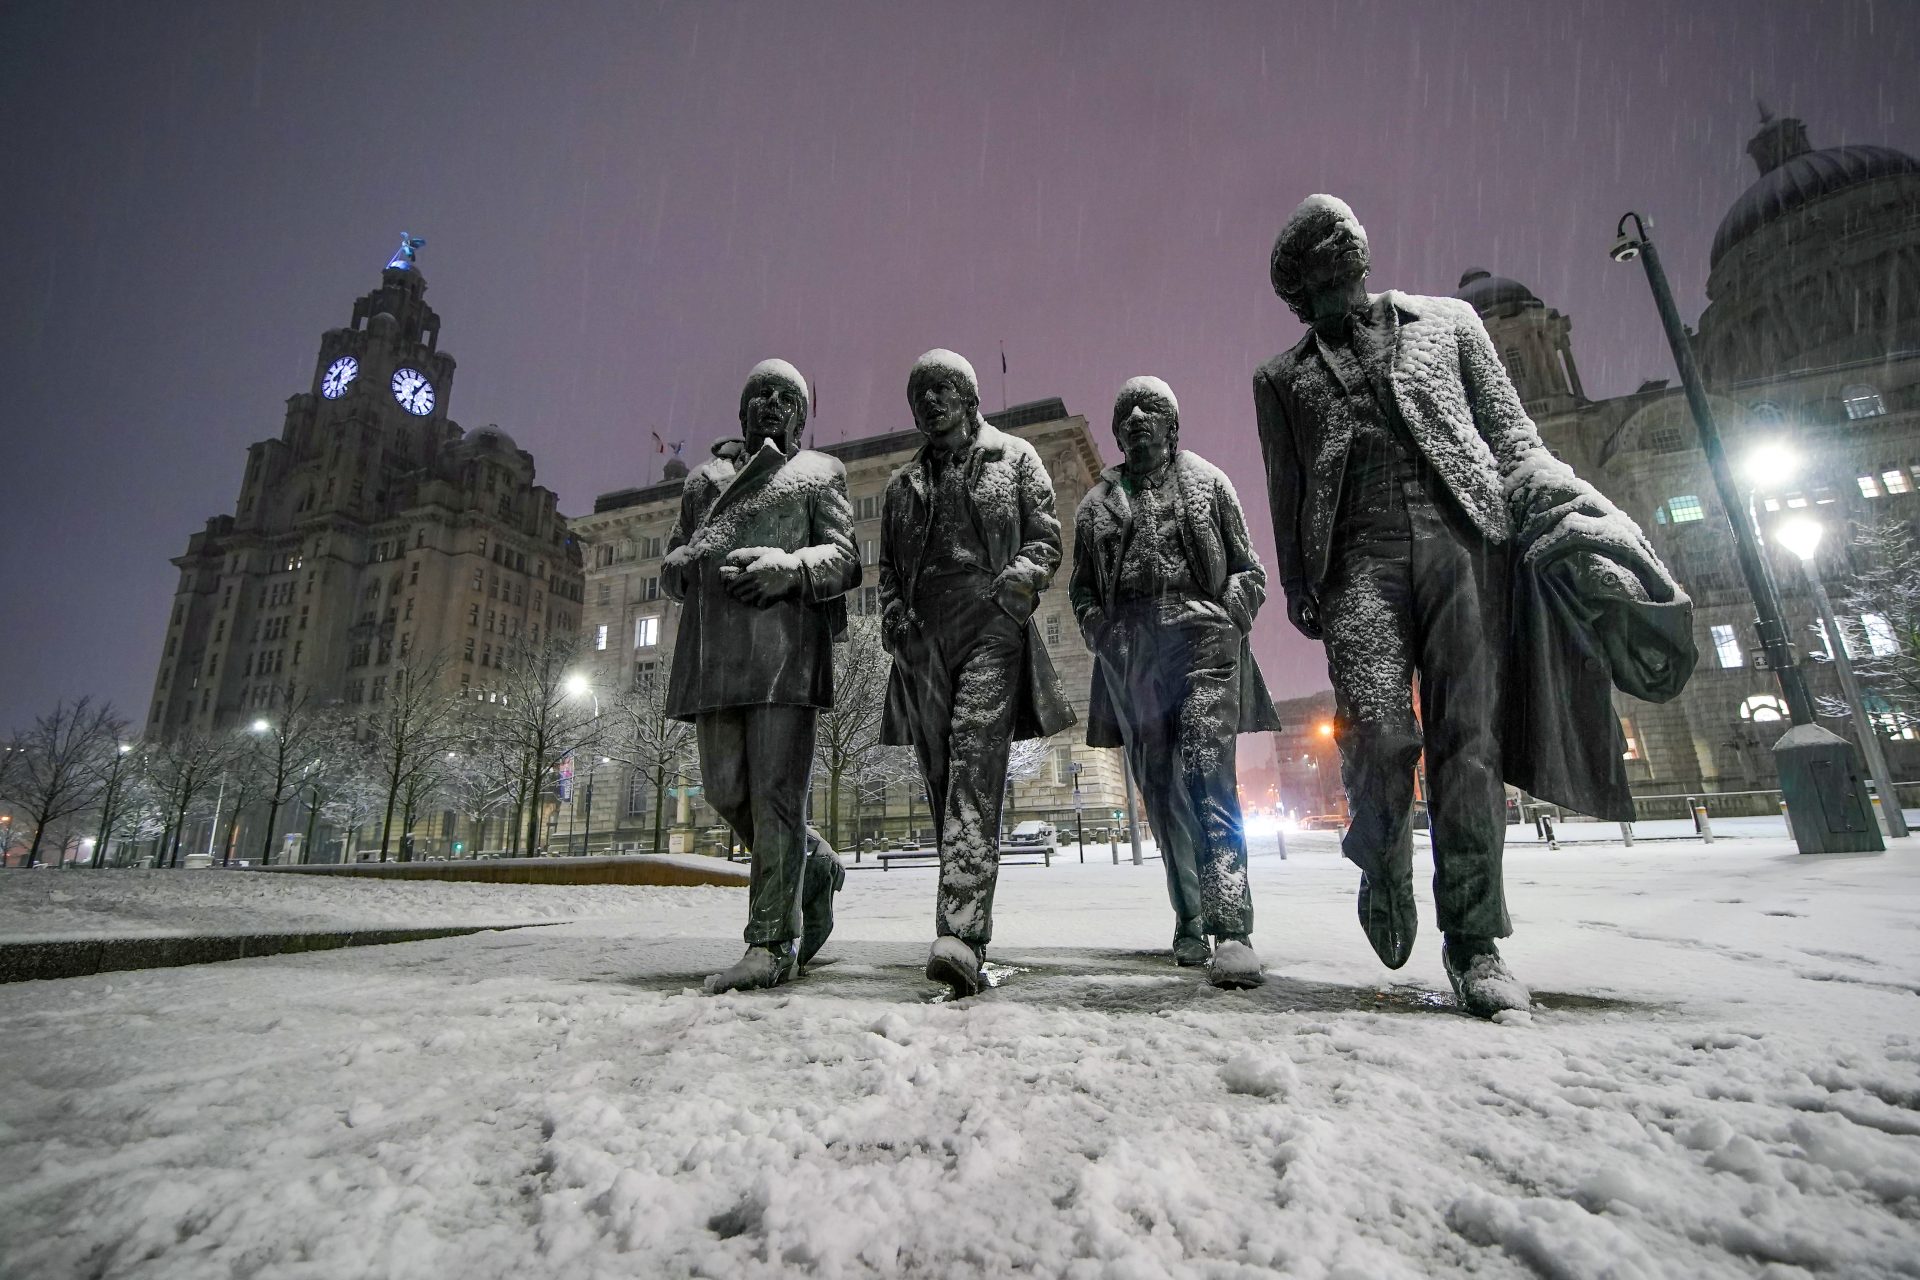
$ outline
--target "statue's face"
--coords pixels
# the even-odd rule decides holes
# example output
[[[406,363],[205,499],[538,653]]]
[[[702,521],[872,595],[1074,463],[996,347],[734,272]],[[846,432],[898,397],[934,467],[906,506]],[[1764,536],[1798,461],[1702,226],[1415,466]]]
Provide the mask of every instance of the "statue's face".
[[[784,451],[789,449],[804,419],[805,402],[799,390],[783,379],[759,377],[749,383],[741,416],[741,424],[749,456],[756,452],[771,438]]]
[[[976,405],[955,374],[937,373],[916,384],[911,395],[911,407],[917,429],[927,436],[942,436],[964,428],[971,419]]]
[[[1130,463],[1143,463],[1152,467],[1164,460],[1170,447],[1176,421],[1173,409],[1157,398],[1144,398],[1135,401],[1129,413],[1115,426],[1116,441]]]
[[[1290,308],[1303,322],[1346,311],[1353,283],[1364,279],[1370,268],[1370,249],[1363,229],[1354,219],[1330,214],[1301,229],[1299,239],[1289,247],[1295,282],[1284,296]]]

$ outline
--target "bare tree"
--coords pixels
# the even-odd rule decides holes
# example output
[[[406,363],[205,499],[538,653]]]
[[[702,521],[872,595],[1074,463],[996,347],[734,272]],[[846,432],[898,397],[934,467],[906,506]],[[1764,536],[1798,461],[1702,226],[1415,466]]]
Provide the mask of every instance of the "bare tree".
[[[1890,518],[1862,528],[1850,543],[1852,570],[1833,598],[1840,634],[1829,643],[1844,643],[1863,689],[1885,703],[1885,710],[1909,722],[1920,723],[1920,546],[1907,522]],[[1850,713],[1843,700],[1822,698],[1822,713],[1840,717]]]
[[[507,815],[518,775],[517,753],[501,744],[493,730],[492,718],[484,715],[486,703],[470,704],[460,746],[451,753],[446,763],[443,791],[448,803],[467,825],[467,840],[475,852],[480,849],[488,822],[494,817]]]
[[[666,716],[667,678],[655,667],[641,674],[606,710],[609,727],[600,747],[614,761],[647,779],[653,798],[653,852],[662,850],[667,792],[670,785],[687,782],[697,776],[696,734],[693,724]]]
[[[185,828],[222,777],[236,745],[229,734],[184,733],[149,743],[141,754],[142,775],[155,800],[160,814],[162,841],[155,865],[178,865]]]
[[[883,646],[877,617],[850,616],[846,635],[834,648],[834,707],[819,712],[815,738],[814,767],[825,783],[829,842],[837,846],[842,842],[841,811],[843,794],[852,787],[856,805],[863,784],[870,791],[876,774],[896,773],[900,754],[883,747],[880,740],[891,661]]]
[[[127,726],[106,703],[96,704],[88,696],[69,704],[62,702],[15,738],[20,761],[7,769],[7,802],[34,827],[24,866],[33,867],[49,828],[93,807],[106,783],[107,767]]]
[[[444,687],[445,655],[436,655],[424,659],[402,660],[394,665],[390,681],[372,710],[365,715],[369,753],[377,763],[384,794],[379,860],[386,861],[392,844],[395,817],[410,789],[419,787],[418,774],[432,770],[458,742],[461,704],[459,695]]]
[[[260,777],[260,798],[268,805],[259,854],[262,865],[270,863],[280,811],[293,800],[295,792],[310,781],[315,770],[328,756],[335,724],[330,708],[321,703],[310,688],[302,689],[292,680],[277,687],[272,710],[257,721],[249,752],[256,758]]]
[[[91,865],[97,869],[106,866],[109,844],[125,825],[128,809],[137,810],[141,802],[139,748],[135,743],[119,743],[104,763],[104,775],[98,802],[98,830],[95,837]]]
[[[521,773],[516,790],[516,808],[525,818],[525,850],[531,854],[537,846],[542,797],[561,759],[570,752],[595,750],[605,728],[597,712],[603,708],[595,691],[585,687],[576,665],[580,641],[574,636],[555,635],[542,642],[523,645],[509,655],[499,687],[501,697],[491,720],[501,739],[518,753]]]

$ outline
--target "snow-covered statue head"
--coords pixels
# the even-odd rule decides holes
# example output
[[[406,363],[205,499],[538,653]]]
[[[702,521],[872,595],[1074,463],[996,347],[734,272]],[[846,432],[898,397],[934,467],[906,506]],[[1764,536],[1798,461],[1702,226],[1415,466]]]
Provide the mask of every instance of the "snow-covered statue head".
[[[908,397],[916,428],[934,441],[948,441],[966,436],[980,422],[980,396],[976,372],[966,359],[948,349],[933,349],[922,355],[915,363],[909,377]]]
[[[1179,450],[1179,413],[1177,400],[1169,385],[1158,377],[1142,375],[1131,378],[1120,388],[1114,405],[1112,427],[1117,444],[1125,456],[1129,469],[1140,475],[1155,471]]]
[[[791,454],[797,451],[808,416],[809,392],[804,378],[792,364],[780,359],[768,359],[759,363],[750,371],[741,393],[739,417],[748,455],[756,454],[767,440],[774,440],[783,453]]]
[[[1347,294],[1367,275],[1371,264],[1367,234],[1349,206],[1337,197],[1317,193],[1302,201],[1278,234],[1270,256],[1270,279],[1275,292],[1301,320],[1310,322],[1316,318],[1315,298]]]

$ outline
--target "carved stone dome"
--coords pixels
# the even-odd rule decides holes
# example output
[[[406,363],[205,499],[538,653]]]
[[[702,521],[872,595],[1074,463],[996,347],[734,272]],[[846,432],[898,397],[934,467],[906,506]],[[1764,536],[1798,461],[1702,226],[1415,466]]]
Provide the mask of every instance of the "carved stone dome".
[[[1811,149],[1804,126],[1798,119],[1766,119],[1747,149],[1760,170],[1760,177],[1736,200],[1723,219],[1713,241],[1710,263],[1718,263],[1724,254],[1758,230],[1803,207],[1845,189],[1904,175],[1920,175],[1920,160],[1892,148],[1872,145],[1849,145],[1817,150]]]
[[[475,452],[496,452],[515,456],[519,452],[517,444],[510,435],[496,425],[490,423],[488,426],[474,430],[467,435],[463,443],[469,449]]]
[[[1483,315],[1490,311],[1503,306],[1540,307],[1545,304],[1523,284],[1508,278],[1494,275],[1483,268],[1470,268],[1461,276],[1454,297],[1467,302]]]

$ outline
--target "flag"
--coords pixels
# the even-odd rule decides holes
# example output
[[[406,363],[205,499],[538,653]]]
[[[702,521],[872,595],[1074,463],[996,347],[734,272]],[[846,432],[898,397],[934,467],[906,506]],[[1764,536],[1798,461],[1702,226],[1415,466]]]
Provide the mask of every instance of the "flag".
[[[657,453],[665,453],[666,449],[665,442],[657,431],[649,431],[655,444]]]
[[[564,755],[556,768],[557,778],[555,790],[557,799],[561,801],[571,801],[573,792],[574,772],[574,753],[570,751]]]
[[[1003,376],[1007,374],[1008,370],[1007,360],[1003,347],[1001,353],[1001,359]]]

